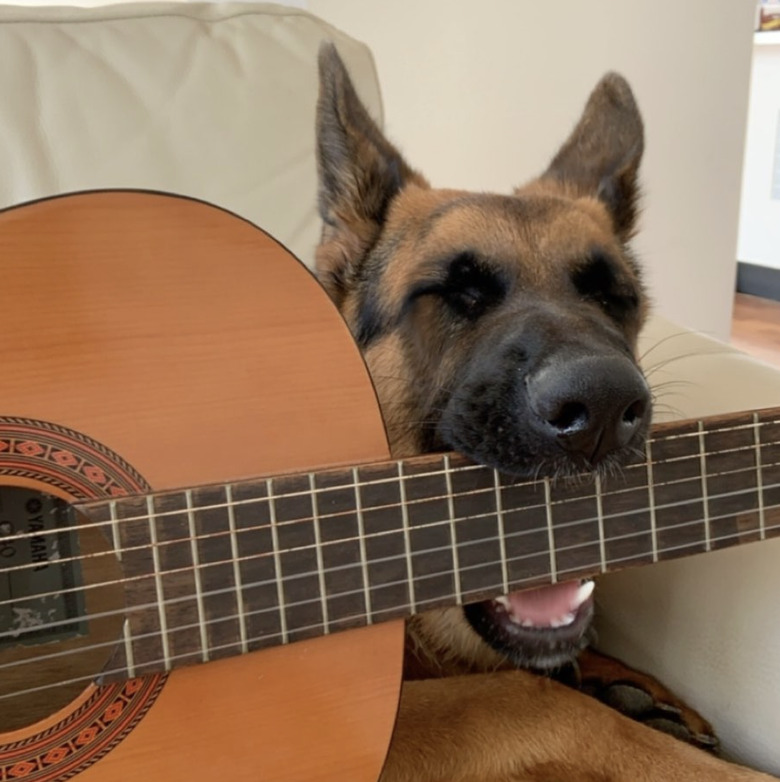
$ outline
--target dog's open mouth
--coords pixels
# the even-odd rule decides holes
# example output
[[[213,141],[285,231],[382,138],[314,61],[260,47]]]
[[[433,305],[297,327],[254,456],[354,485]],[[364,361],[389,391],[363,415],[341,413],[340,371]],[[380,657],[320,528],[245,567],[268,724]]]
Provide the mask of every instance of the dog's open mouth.
[[[575,580],[520,592],[512,592],[496,599],[465,606],[464,611],[472,627],[495,649],[509,657],[515,664],[533,668],[548,669],[569,663],[586,644],[585,634],[593,616],[593,592],[595,584],[592,580]]]
[[[585,604],[592,601],[592,594],[595,584],[591,579],[583,581],[570,581],[521,592],[513,592],[493,600],[495,616],[504,624],[511,626],[518,625],[523,628],[541,630],[565,628],[575,624]]]

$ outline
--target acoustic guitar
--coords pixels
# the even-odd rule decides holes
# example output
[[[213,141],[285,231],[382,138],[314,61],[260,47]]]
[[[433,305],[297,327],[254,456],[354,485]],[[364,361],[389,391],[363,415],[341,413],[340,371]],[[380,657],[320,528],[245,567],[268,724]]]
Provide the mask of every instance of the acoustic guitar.
[[[0,214],[0,356],[0,780],[124,782],[140,774],[151,782],[185,779],[278,780],[377,780],[391,735],[400,684],[404,617],[427,608],[492,597],[517,589],[764,539],[780,534],[780,409],[656,427],[644,454],[610,482],[523,483],[449,453],[391,462],[371,380],[344,324],[310,273],[264,232],[225,211],[183,198],[134,191],[78,194],[10,209]]]

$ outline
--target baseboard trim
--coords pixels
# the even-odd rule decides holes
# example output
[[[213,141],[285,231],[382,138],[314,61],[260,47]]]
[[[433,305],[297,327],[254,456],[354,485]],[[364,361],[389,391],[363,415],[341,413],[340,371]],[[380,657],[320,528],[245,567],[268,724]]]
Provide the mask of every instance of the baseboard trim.
[[[743,293],[780,301],[780,269],[772,268],[744,262],[737,262],[737,291]]]

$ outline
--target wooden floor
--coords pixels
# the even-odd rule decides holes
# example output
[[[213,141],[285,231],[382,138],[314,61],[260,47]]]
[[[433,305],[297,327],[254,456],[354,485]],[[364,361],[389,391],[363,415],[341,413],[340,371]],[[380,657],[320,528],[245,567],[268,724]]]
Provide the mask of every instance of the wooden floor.
[[[732,344],[742,350],[764,360],[780,366],[780,302],[760,298],[743,294],[736,294],[731,339]]]

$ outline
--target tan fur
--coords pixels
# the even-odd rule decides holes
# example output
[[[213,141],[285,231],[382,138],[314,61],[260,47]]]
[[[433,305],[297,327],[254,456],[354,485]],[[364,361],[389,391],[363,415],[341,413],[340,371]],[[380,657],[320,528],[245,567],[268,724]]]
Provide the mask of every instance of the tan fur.
[[[728,764],[664,734],[645,727],[596,702],[557,683],[520,671],[506,671],[405,683],[398,720],[382,782],[596,782],[758,782],[771,777]]]

